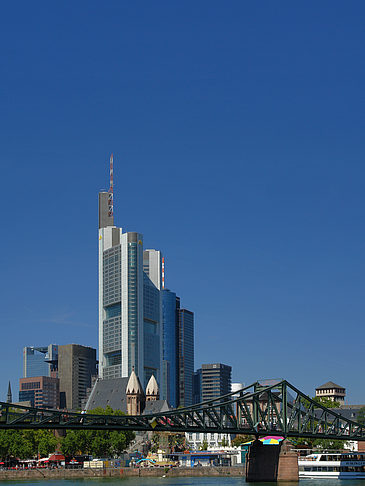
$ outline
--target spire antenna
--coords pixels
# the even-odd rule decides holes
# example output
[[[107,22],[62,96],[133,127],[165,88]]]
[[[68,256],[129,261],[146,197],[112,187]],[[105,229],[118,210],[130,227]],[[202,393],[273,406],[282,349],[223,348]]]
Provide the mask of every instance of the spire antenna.
[[[113,154],[111,154],[110,159],[110,187],[108,193],[108,216],[111,217],[112,217],[114,212],[113,207]]]

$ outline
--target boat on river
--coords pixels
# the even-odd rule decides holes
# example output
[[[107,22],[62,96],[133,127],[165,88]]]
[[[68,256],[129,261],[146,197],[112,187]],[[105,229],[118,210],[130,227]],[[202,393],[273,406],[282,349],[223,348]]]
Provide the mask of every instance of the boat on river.
[[[299,474],[299,479],[317,479],[321,478],[328,479],[365,479],[365,453],[354,452],[344,453],[337,452],[331,453],[323,452],[325,453],[314,453],[307,456],[298,458]]]

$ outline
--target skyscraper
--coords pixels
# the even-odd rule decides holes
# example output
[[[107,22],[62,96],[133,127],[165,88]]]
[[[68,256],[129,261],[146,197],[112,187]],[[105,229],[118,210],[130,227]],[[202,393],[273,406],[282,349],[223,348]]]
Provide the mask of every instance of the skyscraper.
[[[58,355],[58,346],[51,344],[46,347],[39,347],[29,346],[23,348],[23,378],[42,376],[50,376],[57,377]]]
[[[194,313],[186,309],[178,309],[178,377],[179,381],[178,385],[179,389],[179,395],[178,400],[180,406],[187,406],[192,404],[193,400],[193,384],[194,362]]]
[[[96,376],[96,350],[93,348],[75,344],[59,345],[59,368],[58,372],[59,378],[59,382],[60,404],[61,408],[66,408],[70,410],[76,410],[80,408],[86,397],[87,390],[91,385],[92,376]]]
[[[163,289],[161,292],[162,296],[162,306],[163,338],[163,348],[162,381],[162,397],[167,400],[170,405],[174,407],[178,406],[178,378],[177,374],[178,368],[178,310],[180,307],[180,300],[175,293],[167,289]]]
[[[231,392],[231,372],[232,368],[230,366],[220,363],[213,364],[202,364],[201,375],[202,401],[205,401],[213,399],[229,393]]]
[[[123,233],[122,228],[114,227],[113,201],[112,197],[113,185],[111,176],[111,187],[109,192],[99,192],[99,375],[102,379],[129,377],[133,369],[145,387],[152,373],[160,381],[161,349],[161,303],[160,299],[161,273],[161,253],[155,250],[147,250],[143,253],[143,235],[135,232]]]

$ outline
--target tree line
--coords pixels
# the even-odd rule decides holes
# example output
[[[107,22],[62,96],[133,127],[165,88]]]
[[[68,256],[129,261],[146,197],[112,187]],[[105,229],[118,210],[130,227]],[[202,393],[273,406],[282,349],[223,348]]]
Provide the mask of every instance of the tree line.
[[[22,460],[47,456],[56,450],[60,450],[65,456],[86,455],[91,455],[95,457],[110,457],[119,456],[128,446],[135,436],[134,432],[130,431],[108,431],[80,430],[67,430],[65,437],[59,437],[51,430],[32,430],[0,430],[0,457],[4,462],[13,456]],[[106,415],[124,415],[120,410],[114,410],[109,406],[105,409],[97,408],[87,413]]]

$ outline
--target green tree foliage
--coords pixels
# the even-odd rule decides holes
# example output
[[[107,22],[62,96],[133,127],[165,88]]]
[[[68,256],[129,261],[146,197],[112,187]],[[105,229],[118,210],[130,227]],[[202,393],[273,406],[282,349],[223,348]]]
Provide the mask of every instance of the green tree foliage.
[[[208,445],[207,441],[203,441],[201,448],[201,450],[205,451],[206,450],[208,449]]]
[[[316,396],[312,398],[316,402],[326,407],[327,408],[339,408],[340,406],[340,402],[334,401],[327,397],[320,397]]]
[[[310,449],[331,450],[340,450],[344,448],[345,441],[340,440],[322,439],[299,438],[295,440],[297,445],[305,446]],[[332,401],[329,397],[321,397],[315,396],[312,400],[328,408],[340,408],[340,403],[336,401]],[[308,409],[310,401],[307,401],[308,405]]]
[[[54,451],[58,444],[58,440],[54,435],[52,431],[44,430],[4,430],[0,432],[0,455],[3,461],[4,460],[10,457],[15,457],[21,459],[38,458],[38,452],[40,456],[45,456]]]
[[[245,435],[239,434],[233,439],[231,443],[232,445],[237,447],[244,443],[255,439],[254,436],[250,435]]]
[[[359,411],[357,416],[356,421],[357,422],[362,425],[365,425],[365,407],[361,407]]]
[[[76,454],[90,454],[96,457],[111,457],[120,455],[134,438],[135,434],[130,431],[118,432],[120,431],[104,431],[82,430],[73,430],[67,432],[66,436],[62,441],[61,449],[64,454],[72,456]],[[98,408],[88,412],[92,414],[109,415],[115,415],[120,416],[124,414],[118,410],[114,411],[109,405],[106,409]]]

